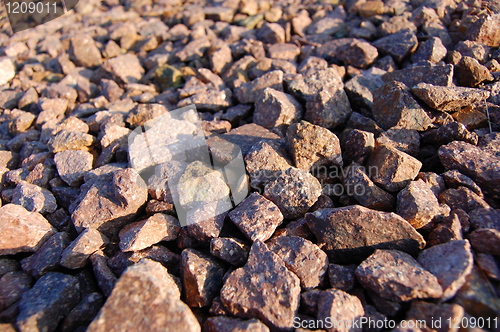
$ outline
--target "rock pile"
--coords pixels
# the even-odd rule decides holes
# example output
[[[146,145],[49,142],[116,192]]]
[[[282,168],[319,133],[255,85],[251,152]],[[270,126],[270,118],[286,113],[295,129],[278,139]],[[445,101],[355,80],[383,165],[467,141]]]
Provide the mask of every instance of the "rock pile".
[[[383,328],[331,326],[327,323],[353,322],[365,319],[396,322],[382,329],[403,331],[403,321],[443,321],[443,331],[458,331],[444,323],[479,316],[489,323],[500,314],[500,7],[498,2],[405,0],[301,1],[233,0],[217,1],[85,0],[70,13],[36,28],[11,35],[2,7],[0,51],[0,331],[293,331],[379,331]],[[235,145],[240,148],[250,187],[240,204],[210,220],[198,220],[217,206],[205,205],[190,216],[191,224],[182,226],[168,180],[182,176],[180,163],[169,161],[138,172],[129,161],[129,134],[170,110],[195,104],[214,164],[231,161]],[[230,193],[224,177],[197,161],[188,170],[217,177],[217,189],[197,180],[204,190],[184,186],[181,198]],[[483,330],[498,330],[485,322]]]

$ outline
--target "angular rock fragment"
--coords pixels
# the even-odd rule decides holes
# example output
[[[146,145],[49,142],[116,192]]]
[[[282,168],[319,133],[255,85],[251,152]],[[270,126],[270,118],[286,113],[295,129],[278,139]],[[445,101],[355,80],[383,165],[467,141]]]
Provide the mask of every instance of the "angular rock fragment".
[[[173,272],[178,272],[179,268],[180,256],[174,253],[165,247],[158,245],[154,245],[146,249],[140,251],[130,252],[120,252],[107,260],[107,264],[112,271],[117,275],[121,275],[130,266],[138,263],[141,259],[146,258],[159,262],[166,267],[171,268]]]
[[[462,173],[472,178],[483,190],[485,194],[496,195],[500,195],[500,174],[498,171],[498,158],[492,154],[478,147],[465,142],[455,141],[439,148],[438,153],[441,162],[446,169],[456,169]]]
[[[428,128],[431,124],[431,120],[427,114],[412,96],[408,88],[402,82],[393,81],[385,84],[374,92],[373,116],[375,121],[383,128],[387,130],[394,127],[399,128],[412,129],[422,131]]]
[[[65,151],[59,152],[54,156],[54,160],[57,168],[58,173],[63,180],[70,186],[78,186],[81,182],[86,172],[91,170],[92,168],[94,158],[92,154],[86,151],[80,150],[67,150]]]
[[[340,327],[326,329],[329,331],[335,331],[344,332],[355,331],[360,332],[363,328],[354,327],[354,323],[359,321],[365,314],[365,312],[362,304],[358,297],[351,295],[340,289],[328,289],[321,293],[318,299],[318,320],[325,322],[327,322],[328,317],[333,322],[345,322],[343,327],[338,324]],[[352,323],[351,328],[346,322]]]
[[[443,302],[455,296],[456,292],[465,284],[467,276],[471,273],[473,265],[473,258],[470,243],[466,240],[459,240],[437,245],[427,249],[421,252],[418,257],[418,262],[427,270],[437,277],[438,281],[443,289]]]
[[[210,253],[214,256],[234,266],[243,266],[246,262],[248,258],[248,253],[250,248],[247,244],[242,241],[235,238],[221,237],[213,238],[210,243]]]
[[[267,73],[256,79],[251,82],[245,83],[237,89],[236,94],[239,102],[244,104],[249,103],[256,102],[259,97],[263,92],[267,88],[271,88],[278,91],[283,91],[283,72],[280,70],[276,70]]]
[[[269,249],[275,253],[281,258],[288,269],[293,272],[299,277],[302,288],[307,289],[315,288],[321,285],[326,275],[328,264],[328,259],[326,254],[317,246],[311,242],[300,237],[292,236],[279,236],[268,241],[267,245]]]
[[[21,206],[13,204],[8,204],[0,207],[0,217],[2,221],[0,224],[0,232],[2,235],[0,238],[0,255],[9,255],[21,252],[34,252],[38,250],[48,238],[55,234],[55,230],[43,216],[36,212],[30,212]]]
[[[357,265],[347,265],[329,264],[328,269],[328,274],[331,287],[340,289],[346,291],[350,291],[354,286],[356,281],[355,272]]]
[[[397,62],[401,62],[405,56],[412,52],[418,46],[418,41],[416,36],[410,29],[406,29],[398,32],[381,38],[374,42],[373,44],[381,53],[391,55]]]
[[[19,314],[16,319],[17,328],[21,331],[37,331],[41,330],[48,331],[54,331],[61,320],[77,305],[80,300],[80,286],[77,278],[56,272],[51,272],[38,279],[34,286],[28,292],[24,293],[22,298],[19,303]]]
[[[452,122],[442,126],[438,129],[432,129],[426,132],[422,136],[422,141],[425,142],[431,143],[435,145],[444,145],[453,141],[464,141],[476,145],[478,141],[478,135],[474,132],[469,132],[463,124],[456,122]]]
[[[23,181],[18,184],[14,190],[14,191],[11,203],[23,206],[27,210],[32,212],[47,213],[53,213],[57,209],[57,205],[56,200],[52,193],[48,190],[44,188]]]
[[[446,204],[453,209],[462,209],[467,212],[477,209],[485,208],[489,208],[488,204],[483,198],[472,191],[466,187],[458,187],[458,189],[448,189],[443,192],[439,197],[439,201]]]
[[[55,153],[67,150],[84,150],[88,147],[94,143],[94,137],[88,134],[80,132],[75,132],[63,129],[57,132],[58,133],[52,132],[56,136],[51,137],[48,143],[51,152]]]
[[[73,269],[84,267],[88,261],[88,257],[96,251],[100,249],[105,245],[109,243],[109,240],[97,230],[90,228],[86,228],[70,245],[65,248],[61,255],[60,264],[66,268]]]
[[[273,180],[275,175],[291,167],[292,163],[283,144],[283,145],[276,142],[270,142],[262,141],[254,145],[244,159],[246,165],[246,169],[250,176],[250,180],[252,188],[257,188]]]
[[[21,299],[22,295],[31,288],[33,282],[31,276],[27,273],[23,271],[12,271],[4,274],[0,279],[0,312],[3,311]]]
[[[0,58],[0,72],[1,74],[0,85],[4,85],[8,83],[15,77],[16,73],[16,69],[11,59],[7,57],[4,57]]]
[[[86,327],[90,324],[93,319],[97,314],[105,301],[104,297],[98,292],[94,292],[83,298],[81,302],[76,306],[73,309],[65,318],[62,324],[62,331],[71,331],[82,327]]]
[[[373,150],[375,145],[375,141],[373,133],[361,130],[355,129],[350,131],[346,138],[344,142],[342,142],[343,158],[345,160],[345,164],[348,165],[352,162],[362,165],[366,160],[369,156]]]
[[[435,304],[422,301],[413,301],[406,315],[406,320],[425,322],[426,326],[435,326],[437,321],[446,322],[460,322],[465,314],[464,308],[457,304]],[[454,325],[448,323],[446,327],[443,323],[442,326],[443,331],[451,331],[455,330]]]
[[[396,214],[372,210],[361,206],[354,205],[345,207],[319,210],[306,214],[306,221],[313,234],[317,237],[318,243],[328,254],[332,263],[349,263],[362,260],[369,256],[376,249],[397,249],[412,254],[418,253],[425,245],[424,239],[408,222]]]
[[[137,211],[147,201],[147,190],[146,185],[135,170],[129,168],[117,171],[86,183],[81,195],[77,201],[73,203],[72,212],[72,220],[77,230],[81,231],[85,228],[92,228],[97,229],[105,234],[116,234],[122,226],[134,218]],[[96,210],[96,205],[101,208]]]
[[[480,17],[467,27],[466,37],[470,40],[476,41],[483,44],[492,47],[497,47],[500,41],[500,34],[497,29],[500,22],[500,14],[493,14],[491,15],[487,14]]]
[[[422,61],[428,61],[433,63],[437,63],[441,61],[445,57],[447,53],[447,49],[446,48],[439,37],[431,37],[425,41],[420,43],[416,51],[411,56],[412,61],[416,63]]]
[[[461,186],[466,187],[473,191],[476,195],[483,196],[483,194],[480,187],[470,178],[456,170],[450,170],[442,174],[442,178],[443,178],[448,188],[457,188]]]
[[[277,23],[268,23],[266,22],[256,33],[258,39],[265,43],[271,44],[284,43],[285,41],[285,30]]]
[[[469,235],[469,238],[472,246],[476,251],[487,254],[496,255],[500,255],[500,231],[496,229],[481,228],[476,230]]]
[[[390,194],[373,183],[360,165],[353,163],[345,170],[345,176],[343,179],[344,186],[347,194],[355,199],[362,205],[370,209],[386,211],[391,211],[396,201],[394,197]]]
[[[258,240],[265,241],[271,237],[275,230],[283,221],[283,214],[275,203],[257,193],[253,193],[244,200],[233,210],[229,213],[229,217],[234,224],[238,227],[247,238],[254,242]]]
[[[353,39],[351,42],[339,47],[336,57],[341,61],[348,65],[351,65],[358,68],[364,68],[368,66],[377,58],[378,54],[377,48],[373,46],[369,43],[365,41],[358,39]]]
[[[352,111],[349,101],[342,85],[331,85],[320,90],[318,93],[311,96],[307,100],[306,107],[306,111],[304,116],[305,120],[317,125],[328,128],[334,128],[346,123],[351,115]]]
[[[181,270],[183,285],[183,291],[185,302],[192,307],[202,307],[210,305],[213,299],[218,293],[222,285],[222,281],[225,271],[224,267],[213,258],[194,249],[185,249],[181,254]]]
[[[269,332],[269,328],[257,319],[244,320],[222,316],[218,316],[214,317],[211,317],[207,319],[204,325],[204,331],[211,332],[226,332],[241,331],[264,332]]]
[[[302,107],[298,101],[296,101],[294,97],[285,93],[269,88],[263,90],[261,97],[260,95],[255,104],[255,108],[253,118],[253,122],[266,128],[271,129],[276,127],[282,130],[288,125],[301,119],[302,115]]]
[[[388,145],[393,147],[399,150],[412,156],[417,156],[420,150],[420,134],[416,130],[401,128],[391,128],[380,135],[376,140],[377,145]]]
[[[435,86],[452,86],[453,70],[454,67],[450,64],[445,65],[419,66],[414,66],[399,70],[391,71],[382,76],[383,81],[388,82],[397,81],[402,83],[411,88],[421,83],[431,84]]]
[[[87,35],[82,34],[74,36],[70,39],[70,47],[69,52],[71,60],[78,66],[87,67],[93,67],[101,65],[102,61],[101,54],[94,41],[92,37]]]
[[[426,270],[411,256],[403,252],[395,250],[376,250],[372,255],[360,264],[356,270],[356,275],[359,281],[364,287],[373,291],[381,297],[393,301],[400,302],[409,301],[415,299],[439,298],[443,295],[443,291],[436,277]]]
[[[343,164],[339,139],[336,135],[327,129],[322,127],[310,124],[306,122],[293,124],[289,127],[286,133],[286,141],[293,158],[296,167],[302,169],[309,171],[309,170],[323,166],[339,165],[340,167]]]
[[[463,56],[457,65],[455,70],[458,83],[463,86],[470,87],[475,87],[484,81],[492,81],[494,78],[490,72],[486,67],[482,65],[475,59],[467,56]]]
[[[295,77],[288,85],[291,92],[299,99],[306,100],[317,95],[320,91],[329,87],[337,87],[342,86],[342,79],[338,72],[334,68],[318,69],[307,76],[300,74]],[[342,103],[341,107],[345,108],[347,99],[341,98]],[[339,90],[338,95],[343,95],[338,88],[335,91]]]
[[[500,210],[497,210],[489,208],[479,208],[481,209],[476,209],[469,212],[470,222],[472,229],[485,228],[492,228],[500,230]]]
[[[262,242],[258,241],[252,245],[247,265],[232,272],[226,280],[221,291],[221,300],[228,311],[234,316],[244,318],[257,318],[273,329],[291,329],[299,305],[300,293],[300,282],[298,277],[287,269],[281,259],[271,251]]]
[[[367,163],[367,167],[370,171],[372,180],[383,188],[391,192],[395,192],[400,190],[406,186],[412,180],[417,176],[422,164],[422,163],[413,157],[390,146],[380,145],[375,148]]]
[[[349,101],[352,107],[360,107],[371,111],[373,104],[373,94],[376,89],[381,87],[384,83],[381,77],[387,72],[383,70],[375,67],[373,67],[364,71],[360,74],[355,76],[344,84],[346,93],[349,98]]]
[[[459,109],[472,104],[476,102],[485,100],[490,96],[489,92],[485,90],[461,87],[452,87],[438,86],[425,83],[420,83],[412,88],[411,92],[431,107],[438,110],[450,112],[459,110]]]
[[[137,264],[128,268],[117,283],[111,294],[97,316],[90,325],[88,329],[89,332],[106,331],[113,329],[125,330],[129,329],[155,331],[163,331],[167,330],[193,332],[200,332],[201,328],[196,318],[188,306],[180,300],[180,292],[173,278],[161,264],[150,260],[145,259]]]
[[[119,246],[122,251],[138,251],[146,248],[161,241],[168,241],[175,240],[180,230],[180,223],[176,218],[165,214],[158,213],[142,221],[135,222],[127,225],[119,232],[120,242]]]
[[[63,250],[68,246],[70,241],[67,233],[63,232],[55,234],[50,238],[39,248],[37,252],[21,261],[21,266],[23,270],[28,272],[33,276],[37,278],[45,274],[50,271],[52,271],[59,267],[59,263]]]
[[[317,179],[308,172],[303,170],[292,167],[283,172],[273,181],[267,184],[264,189],[264,196],[276,204],[279,208],[281,212],[286,219],[294,219],[301,216],[314,205],[321,193],[321,185]]]
[[[436,216],[440,213],[440,208],[438,200],[431,190],[431,189],[423,180],[417,180],[409,183],[404,189],[400,191],[397,197],[397,213],[410,223],[414,227],[418,229],[423,227],[431,221]]]

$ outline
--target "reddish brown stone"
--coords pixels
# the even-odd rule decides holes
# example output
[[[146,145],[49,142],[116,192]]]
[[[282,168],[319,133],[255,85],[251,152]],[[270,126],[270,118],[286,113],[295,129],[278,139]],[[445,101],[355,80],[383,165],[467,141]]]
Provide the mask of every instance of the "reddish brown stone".
[[[338,323],[338,327],[332,327],[326,329],[330,332],[336,331],[341,332],[358,332],[362,331],[362,327],[349,326],[347,322],[352,324],[355,322],[360,320],[365,314],[365,312],[362,304],[358,297],[349,294],[339,289],[328,289],[321,293],[318,300],[318,319],[327,322],[328,317],[332,323]],[[344,322],[344,327],[340,326],[340,322]]]
[[[267,87],[258,98],[255,103],[255,108],[253,118],[253,122],[266,128],[271,129],[275,127],[282,130],[292,123],[300,120],[302,116],[302,106],[295,98],[288,94]]]
[[[207,319],[203,327],[205,332],[232,332],[241,331],[264,332],[269,332],[269,328],[257,319],[244,320],[233,318],[221,316],[211,317]]]
[[[375,146],[375,141],[373,133],[357,129],[353,129],[347,136],[344,142],[341,142],[343,153],[343,159],[345,160],[345,164],[348,165],[352,162],[363,165],[373,150]]]
[[[109,243],[109,241],[105,236],[95,229],[87,228],[62,252],[60,263],[63,266],[67,268],[74,269],[80,268],[86,265],[88,261],[87,259],[91,254],[100,249],[105,245]]]
[[[318,244],[326,251],[332,262],[349,263],[362,260],[369,256],[376,249],[396,249],[415,254],[426,245],[423,238],[409,223],[399,216],[393,213],[381,212],[355,205],[341,208],[319,210],[306,215],[307,224],[318,240]]]
[[[213,299],[218,293],[222,285],[222,279],[226,270],[214,258],[193,249],[185,249],[181,254],[181,270],[183,285],[183,295],[186,303],[192,307],[202,307],[210,305]]]
[[[354,286],[356,281],[355,272],[357,265],[347,265],[329,264],[328,269],[328,274],[331,287],[340,289],[346,291],[350,291]]]
[[[471,242],[472,247],[477,251],[483,253],[495,255],[500,255],[500,231],[496,229],[481,228],[483,229],[478,229],[473,232],[468,236]]]
[[[302,288],[307,289],[318,287],[324,281],[328,266],[328,259],[326,254],[317,246],[311,242],[300,237],[290,236],[281,236],[271,239],[267,244],[268,248],[275,253],[281,258],[288,269],[293,272],[299,277]]]
[[[214,256],[227,262],[234,266],[243,266],[247,261],[250,248],[246,243],[235,238],[222,237],[218,237],[211,240],[210,245],[210,253]]]
[[[171,330],[191,332],[200,332],[201,328],[196,318],[187,305],[180,300],[180,292],[174,280],[167,270],[158,263],[147,259],[127,269],[120,279],[116,286],[97,316],[89,326],[88,331],[92,332],[99,331],[108,331],[112,329],[126,330],[127,329],[157,331]]]
[[[276,204],[257,193],[253,193],[239,204],[234,210],[229,213],[229,217],[234,224],[244,233],[247,238],[254,242],[258,240],[265,241],[271,237],[275,230],[283,221],[283,216]]]
[[[401,190],[417,176],[422,164],[422,163],[413,157],[390,146],[380,145],[375,148],[367,163],[367,167],[370,172],[372,180],[383,188],[391,192],[395,192]]]
[[[180,229],[179,221],[174,217],[164,214],[158,213],[142,221],[135,222],[127,225],[119,232],[120,242],[120,249],[123,251],[138,251],[146,248],[161,241],[171,241],[176,239]]]
[[[434,217],[440,213],[440,209],[438,200],[429,187],[425,182],[421,180],[413,181],[398,194],[397,213],[409,222],[414,227],[418,229],[429,223]]]
[[[414,258],[407,254],[396,250],[378,250],[362,263],[356,270],[356,275],[360,283],[365,287],[373,291],[383,298],[398,302],[416,299],[439,298],[443,295],[443,291],[436,277],[422,267]]]
[[[0,207],[0,216],[2,219],[0,226],[2,236],[0,238],[0,255],[6,255],[15,254],[21,252],[34,252],[38,250],[48,238],[55,234],[55,230],[43,216],[36,212],[30,212],[21,206],[12,204],[8,204]]]
[[[485,90],[461,87],[451,87],[437,86],[425,83],[420,83],[411,89],[412,93],[431,107],[438,110],[452,112],[479,101],[485,100],[489,97],[490,93]]]
[[[321,186],[318,180],[308,172],[303,170],[292,167],[281,173],[276,179],[265,186],[264,192],[264,196],[276,204],[286,219],[294,219],[301,216],[311,208],[321,194]]]
[[[289,127],[286,134],[287,144],[292,155],[296,167],[307,171],[321,166],[342,165],[342,158],[340,144],[338,137],[327,129],[304,122],[293,124]]]
[[[300,295],[300,282],[298,277],[287,269],[281,259],[271,251],[262,242],[257,241],[252,246],[248,262],[244,267],[236,270],[229,275],[221,291],[221,299],[224,305],[232,315],[243,318],[257,318],[273,329],[291,329],[298,308]]]
[[[418,257],[418,262],[427,270],[436,276],[443,289],[443,300],[445,301],[453,297],[460,288],[465,284],[467,276],[471,273],[473,265],[473,258],[470,243],[466,240],[459,240],[437,245],[423,251]]]

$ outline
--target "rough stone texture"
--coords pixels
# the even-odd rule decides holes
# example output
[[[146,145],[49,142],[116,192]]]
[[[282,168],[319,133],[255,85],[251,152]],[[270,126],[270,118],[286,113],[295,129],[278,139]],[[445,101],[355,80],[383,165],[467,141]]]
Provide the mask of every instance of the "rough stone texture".
[[[275,180],[269,183],[265,186],[263,196],[267,198],[276,204],[286,219],[294,219],[301,216],[314,205],[321,193],[321,185],[316,178],[306,171],[292,167],[280,173]]]
[[[119,246],[122,251],[138,251],[146,248],[161,241],[170,241],[176,239],[181,227],[179,221],[174,217],[164,214],[158,213],[142,221],[135,222],[127,225],[119,232],[120,242]]]
[[[374,134],[363,130],[353,129],[341,143],[342,148],[343,152],[343,159],[346,165],[352,164],[351,162],[363,165],[369,156],[372,152],[374,148],[375,144]]]
[[[38,279],[32,288],[24,294],[18,305],[19,311],[16,321],[17,328],[21,331],[51,331],[55,330],[59,322],[65,316],[77,305],[80,300],[80,286],[77,278],[67,275],[55,272],[51,272]]]
[[[420,43],[416,51],[412,54],[411,58],[413,62],[425,61],[429,61],[433,63],[437,63],[441,61],[445,57],[447,53],[447,49],[446,48],[439,37],[432,37]]]
[[[442,174],[442,178],[443,178],[448,188],[457,188],[461,186],[466,187],[473,191],[476,194],[482,197],[483,195],[480,187],[470,178],[456,170],[450,170]]]
[[[4,85],[8,83],[15,77],[16,73],[16,69],[11,59],[7,57],[4,57],[0,58],[0,72],[1,74],[0,85]]]
[[[427,114],[412,96],[408,88],[401,82],[394,81],[385,84],[374,92],[373,116],[375,121],[383,128],[387,130],[394,127],[399,128],[412,129],[422,131],[428,128],[431,124],[431,120]]]
[[[180,291],[173,278],[161,264],[145,258],[137,264],[128,268],[117,283],[111,294],[97,316],[90,325],[88,332],[116,330],[126,330],[131,329],[135,330],[162,331],[168,330],[175,331],[200,332],[201,328],[196,318],[187,305],[180,300]]]
[[[364,68],[368,66],[377,58],[378,54],[377,48],[373,46],[369,43],[365,41],[358,39],[353,39],[351,42],[338,48],[338,52],[336,56],[339,60],[344,62],[346,65],[350,65],[359,68]]]
[[[409,28],[387,36],[379,39],[372,44],[383,54],[387,54],[392,56],[397,62],[401,62],[406,55],[413,51],[417,47],[418,43],[417,37]]]
[[[443,302],[455,296],[456,292],[465,284],[467,276],[471,273],[473,265],[473,257],[470,244],[467,240],[459,240],[437,245],[425,250],[419,254],[418,261],[423,267],[437,277],[438,281],[443,289]]]
[[[388,145],[393,147],[403,152],[415,157],[417,156],[420,150],[420,134],[415,130],[400,128],[391,128],[380,135],[376,140],[377,145]]]
[[[222,286],[222,281],[225,271],[222,265],[210,256],[193,249],[185,249],[181,254],[181,271],[183,286],[183,296],[187,304],[192,307],[202,307],[210,305],[213,299],[218,293]]]
[[[391,71],[382,76],[383,81],[387,82],[396,81],[401,82],[410,88],[421,83],[431,84],[437,86],[452,86],[452,83],[454,68],[450,63],[445,65],[421,66],[414,66],[403,69]]]
[[[44,188],[23,181],[18,184],[14,190],[14,191],[11,203],[23,206],[27,210],[32,212],[47,213],[53,213],[57,209],[57,205],[56,200],[53,194],[48,190]]]
[[[481,228],[476,230],[469,235],[470,240],[473,248],[477,251],[483,253],[495,255],[500,255],[500,231],[496,229]]]
[[[59,152],[54,156],[54,160],[57,168],[58,173],[63,180],[70,186],[76,186],[80,185],[86,172],[91,170],[94,158],[92,154],[86,151],[78,150],[68,150]]]
[[[346,94],[349,98],[349,101],[352,107],[357,107],[364,108],[371,111],[373,104],[373,92],[384,84],[382,77],[387,71],[374,67],[364,71],[360,74],[353,77],[353,78],[346,82],[345,87]]]
[[[55,234],[50,238],[32,255],[22,260],[21,261],[21,266],[23,270],[28,272],[33,276],[37,278],[47,273],[47,272],[55,270],[59,265],[60,258],[63,251],[69,244],[70,240],[68,234],[64,232],[60,232]]]
[[[340,166],[343,164],[340,143],[338,137],[328,129],[305,122],[290,125],[286,133],[286,141],[296,167],[307,171],[322,166],[327,166],[336,165]]]
[[[76,229],[81,232],[84,228],[94,228],[106,235],[118,233],[121,226],[127,223],[134,218],[137,211],[147,201],[147,192],[146,185],[134,169],[126,169],[117,171],[86,183],[82,188],[82,193],[76,202],[73,203],[72,214],[72,219]],[[102,208],[96,211],[96,205]]]
[[[214,256],[234,266],[243,266],[247,261],[250,248],[247,244],[242,241],[235,238],[218,237],[211,240],[210,245],[210,253]]]
[[[468,188],[464,187],[458,187],[458,189],[448,189],[443,192],[439,197],[439,201],[446,204],[453,209],[462,209],[467,212],[477,209],[482,208],[489,208],[488,203],[480,196],[476,194]]]
[[[422,135],[422,141],[436,145],[444,145],[453,141],[464,141],[471,144],[476,145],[478,141],[478,135],[474,132],[469,132],[466,127],[466,126],[461,123],[455,122],[451,122],[442,126],[438,129],[432,129],[428,131]]]
[[[343,183],[347,194],[355,199],[360,204],[368,208],[376,210],[391,211],[396,201],[393,196],[376,185],[371,181],[364,168],[356,163],[352,163],[345,171],[346,176],[343,179]]]
[[[464,107],[472,104],[478,101],[485,101],[490,95],[489,91],[479,89],[460,87],[452,87],[438,86],[425,83],[420,83],[412,88],[411,92],[431,107],[437,110],[451,112],[456,111]]]
[[[367,167],[372,173],[370,174],[373,181],[388,191],[393,192],[399,191],[409,184],[411,180],[415,179],[422,165],[422,163],[415,158],[390,146],[380,145],[375,148],[367,163]]]
[[[458,330],[454,324],[447,324],[450,322],[460,322],[464,316],[465,312],[463,307],[457,304],[435,304],[422,301],[413,301],[405,317],[406,320],[424,321],[427,326],[436,326],[437,321],[442,321],[440,331],[450,331]]]
[[[75,269],[83,267],[88,263],[88,257],[95,252],[100,249],[105,245],[109,243],[109,240],[97,230],[91,228],[87,228],[70,244],[65,248],[61,255],[60,264],[65,267],[71,269]]]
[[[299,99],[305,100],[315,96],[321,91],[326,88],[334,86],[335,87],[342,86],[342,78],[334,68],[326,68],[317,70],[308,75],[304,75],[300,74],[294,77],[294,78],[288,85],[291,92]],[[342,100],[342,107],[346,106],[343,97]],[[338,95],[343,95],[340,91]]]
[[[431,189],[423,180],[411,181],[403,190],[401,190],[397,196],[397,213],[409,222],[414,227],[418,229],[423,227],[431,221],[436,216],[440,213],[440,208],[438,200],[431,190]]]
[[[109,78],[119,83],[125,84],[132,83],[137,83],[142,77],[145,71],[141,65],[136,55],[130,54],[125,54],[106,60],[99,70],[102,71],[105,78]]]
[[[489,208],[479,208],[469,212],[470,224],[473,229],[484,228],[492,228],[500,230],[500,210],[497,210]]]
[[[78,66],[89,67],[93,67],[101,65],[102,61],[101,54],[94,41],[92,37],[87,35],[75,35],[70,40],[70,50],[69,48],[70,59]]]
[[[478,147],[465,142],[455,141],[443,146],[441,146],[438,151],[439,158],[445,169],[456,169],[462,173],[470,177],[483,188],[483,193],[492,195],[495,197],[500,195],[500,174],[498,171],[498,158],[493,154]]]
[[[293,97],[285,93],[270,88],[266,88],[256,102],[253,117],[253,122],[266,128],[271,129],[275,127],[279,129],[283,129],[292,123],[300,120],[302,116],[302,105]]]
[[[325,278],[328,266],[328,259],[326,254],[317,246],[313,243],[300,237],[292,236],[280,236],[270,240],[266,244],[270,250],[277,254],[281,258],[288,269],[293,272],[299,277],[302,289],[310,289],[315,288],[321,285]]]
[[[274,179],[274,175],[279,173],[280,171],[284,171],[292,166],[292,162],[289,157],[284,145],[277,142],[269,142],[263,141],[255,144],[244,158],[246,166],[246,170],[250,177],[250,183],[253,188],[258,188],[266,184]]]
[[[83,298],[78,305],[74,307],[72,311],[67,315],[62,324],[62,331],[66,332],[75,330],[75,329],[88,326],[99,311],[103,305],[105,300],[103,296],[99,292],[94,292]]]
[[[38,250],[48,238],[55,234],[55,230],[43,216],[36,212],[30,212],[21,206],[12,204],[8,204],[0,207],[0,217],[2,221],[0,224],[0,232],[2,235],[0,238],[0,255],[9,255],[21,252],[34,252]]]
[[[225,307],[232,315],[243,318],[256,317],[273,329],[291,329],[299,305],[300,291],[300,279],[286,268],[281,258],[268,249],[262,242],[258,241],[252,245],[247,265],[232,272],[226,280],[221,291],[221,300]]]
[[[244,320],[222,316],[217,316],[215,317],[211,317],[207,319],[203,327],[207,332],[234,332],[241,331],[264,332],[270,332],[269,328],[257,319]]]
[[[328,274],[331,287],[340,289],[346,291],[350,291],[354,286],[356,281],[355,272],[357,265],[347,265],[329,264],[328,269]]]
[[[27,273],[23,271],[12,271],[4,274],[0,279],[0,312],[3,311],[21,299],[22,295],[31,288],[33,282],[31,276]]]
[[[240,229],[245,236],[253,242],[258,240],[265,241],[271,237],[275,230],[283,221],[283,215],[277,205],[270,200],[257,193],[253,193],[245,199],[233,210],[229,213],[229,217],[234,224]]]
[[[346,263],[363,260],[371,254],[376,249],[397,249],[414,255],[426,246],[423,238],[409,223],[399,216],[393,213],[375,211],[358,205],[320,210],[306,214],[306,223],[318,240],[318,244],[327,252],[331,261],[335,263]]]
[[[389,300],[398,302],[407,301],[415,299],[439,298],[443,295],[443,291],[436,277],[426,270],[412,257],[406,253],[394,250],[376,250],[372,255],[360,264],[356,270],[356,275],[360,283],[365,287],[373,291],[381,297]]]
[[[320,294],[318,301],[318,312],[317,319],[326,322],[328,316],[332,322],[353,322],[358,321],[365,315],[365,311],[359,298],[349,294],[342,290],[338,289],[328,289]],[[336,328],[335,327],[327,328],[327,331],[331,332],[335,331],[342,332],[359,332],[363,330],[361,327],[351,327],[345,326]]]
[[[486,67],[482,65],[475,59],[464,55],[456,66],[456,75],[457,81],[460,85],[468,87],[475,87],[484,81],[492,81],[494,78],[490,72]]]
[[[312,85],[311,87],[307,86],[307,91],[309,90],[311,94],[307,101],[304,119],[314,124],[327,128],[334,128],[345,124],[351,115],[352,111],[348,98],[342,84],[330,85],[323,88],[314,95],[314,82],[308,83]]]
[[[260,96],[266,88],[271,88],[278,91],[283,91],[283,72],[280,70],[276,70],[267,73],[256,79],[251,82],[245,83],[237,90],[236,94],[239,102],[244,104],[256,102]]]

